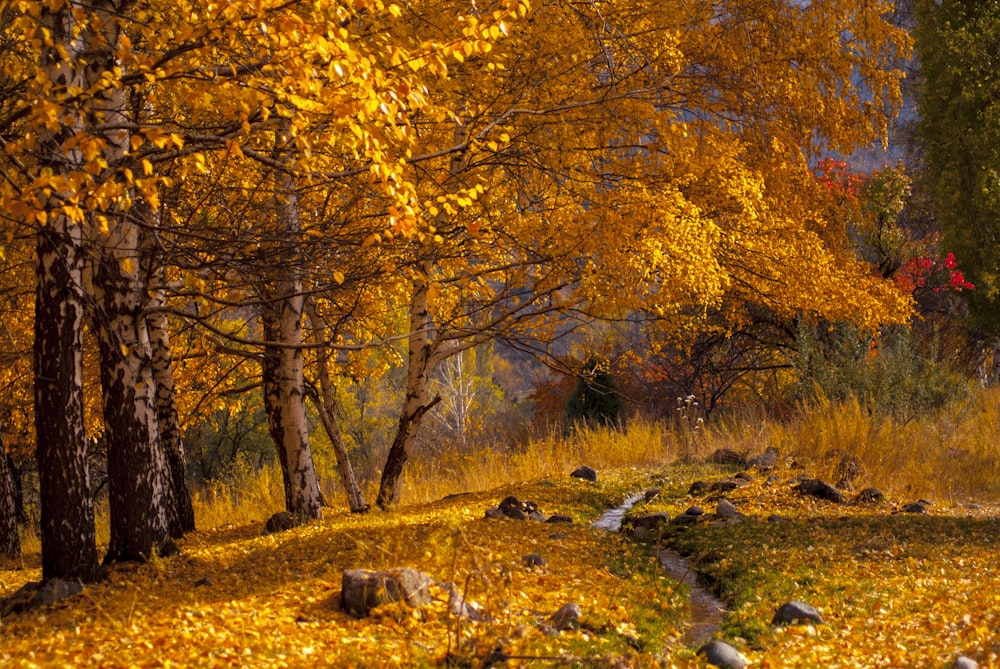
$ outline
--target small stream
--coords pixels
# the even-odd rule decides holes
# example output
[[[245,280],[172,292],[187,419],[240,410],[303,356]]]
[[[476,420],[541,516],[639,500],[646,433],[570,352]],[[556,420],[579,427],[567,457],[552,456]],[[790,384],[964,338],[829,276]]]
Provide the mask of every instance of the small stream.
[[[661,549],[659,556],[662,565],[669,576],[687,586],[690,592],[689,608],[690,612],[690,624],[682,639],[684,645],[697,648],[710,641],[720,629],[725,610],[725,604],[697,582],[697,575],[686,558],[673,551]],[[641,494],[628,497],[621,505],[608,510],[590,525],[593,528],[619,533],[625,513],[636,503],[645,497]]]

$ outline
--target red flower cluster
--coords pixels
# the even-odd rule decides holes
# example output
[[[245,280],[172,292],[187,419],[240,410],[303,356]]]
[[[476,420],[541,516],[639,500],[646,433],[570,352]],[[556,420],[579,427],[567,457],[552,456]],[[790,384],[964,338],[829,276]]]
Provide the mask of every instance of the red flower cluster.
[[[973,290],[976,286],[966,280],[963,273],[957,269],[957,264],[953,253],[948,252],[942,260],[938,260],[925,256],[910,258],[897,272],[894,278],[897,284],[906,292],[914,293],[926,289],[932,292]]]

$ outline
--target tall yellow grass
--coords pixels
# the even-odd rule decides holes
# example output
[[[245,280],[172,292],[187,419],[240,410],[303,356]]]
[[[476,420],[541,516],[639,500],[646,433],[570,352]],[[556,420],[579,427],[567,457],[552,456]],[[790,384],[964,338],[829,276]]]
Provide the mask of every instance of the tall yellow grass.
[[[1000,390],[986,390],[975,395],[969,402],[904,424],[868,413],[856,400],[835,404],[823,401],[804,407],[790,420],[774,421],[752,411],[703,425],[668,425],[661,422],[636,421],[623,430],[608,428],[578,429],[568,436],[554,435],[515,448],[472,451],[447,450],[432,459],[415,458],[407,466],[402,504],[415,504],[437,500],[448,494],[487,490],[518,482],[562,475],[583,464],[599,469],[638,467],[654,469],[667,466],[679,458],[705,459],[718,448],[728,448],[752,456],[771,446],[779,448],[784,464],[794,460],[805,467],[804,473],[836,483],[836,467],[844,457],[856,457],[862,466],[856,487],[876,485],[893,499],[906,502],[923,496],[946,504],[1000,498]],[[239,477],[232,485],[214,484],[196,492],[195,505],[199,528],[208,529],[222,525],[259,522],[284,506],[281,477],[275,465]],[[325,497],[334,507],[342,507],[342,495],[332,463],[319,459]],[[365,491],[367,500],[374,499],[374,482]]]

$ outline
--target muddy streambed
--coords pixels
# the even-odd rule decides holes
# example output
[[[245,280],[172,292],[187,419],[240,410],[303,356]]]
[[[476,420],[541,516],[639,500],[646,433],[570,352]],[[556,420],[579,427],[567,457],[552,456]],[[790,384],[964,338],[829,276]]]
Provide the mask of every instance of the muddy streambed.
[[[674,551],[660,549],[659,558],[661,563],[668,575],[688,587],[690,594],[689,603],[690,617],[689,626],[683,637],[683,642],[690,647],[699,647],[711,640],[720,628],[725,609],[725,604],[713,594],[698,583],[696,573],[691,567],[687,559]],[[627,498],[623,504],[608,510],[592,523],[591,527],[612,532],[619,532],[625,514],[635,503],[644,498],[641,493]]]

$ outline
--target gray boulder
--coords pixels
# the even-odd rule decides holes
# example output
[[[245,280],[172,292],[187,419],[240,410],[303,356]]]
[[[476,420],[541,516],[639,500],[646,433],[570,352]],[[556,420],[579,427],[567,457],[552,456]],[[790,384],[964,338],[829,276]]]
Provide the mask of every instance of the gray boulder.
[[[720,499],[717,503],[716,514],[721,518],[735,518],[741,515],[734,505],[729,501],[725,499]]]
[[[952,669],[979,669],[979,664],[974,660],[965,656],[959,656],[952,665]]]
[[[267,520],[262,535],[268,535],[283,532],[291,529],[301,524],[298,518],[292,514],[283,511],[274,514]]]
[[[784,604],[776,611],[772,620],[772,625],[779,625],[801,623],[806,623],[823,624],[824,622],[818,611],[813,607],[801,601],[791,601]]]
[[[701,507],[695,506],[691,506],[686,510],[684,515],[693,516],[697,517],[703,515],[705,511]]]
[[[747,466],[747,460],[745,456],[735,451],[728,449],[720,448],[713,452],[708,459],[711,463],[734,466],[743,467]]]
[[[578,627],[582,612],[578,604],[574,603],[568,603],[564,605],[550,617],[551,625],[557,630],[563,631]]]
[[[854,500],[856,504],[877,504],[883,502],[885,499],[884,495],[877,487],[867,487],[860,491],[857,495]]]
[[[900,511],[904,513],[921,514],[926,514],[927,510],[925,505],[919,501],[904,505],[900,510]]]
[[[543,567],[547,565],[547,562],[545,558],[539,554],[535,553],[532,553],[522,556],[522,562],[524,566],[529,568],[538,567]]]
[[[818,479],[805,479],[793,488],[801,494],[812,496],[817,498],[836,503],[843,503],[845,500],[843,493],[827,483]]]
[[[704,656],[706,660],[710,665],[727,669],[742,669],[749,664],[748,660],[732,646],[722,641],[714,640],[703,646],[698,650],[698,654]]]
[[[578,478],[592,482],[597,482],[597,472],[593,468],[586,466],[581,466],[570,472],[570,477]]]
[[[82,592],[84,588],[80,582],[53,578],[40,581],[27,583],[10,596],[0,602],[0,617],[4,617],[10,614],[35,610],[58,602]]]
[[[769,471],[773,469],[777,466],[779,457],[779,450],[772,446],[765,449],[764,453],[753,457],[748,460],[747,466],[755,468],[762,471]]]
[[[341,604],[343,609],[360,617],[367,615],[372,608],[391,602],[404,602],[413,607],[421,607],[431,602],[429,588],[432,582],[429,576],[410,568],[396,568],[383,571],[369,571],[357,569],[345,570],[342,579]]]
[[[662,525],[668,523],[670,519],[668,514],[664,512],[659,512],[634,518],[631,522],[631,534],[636,538],[642,538]]]

